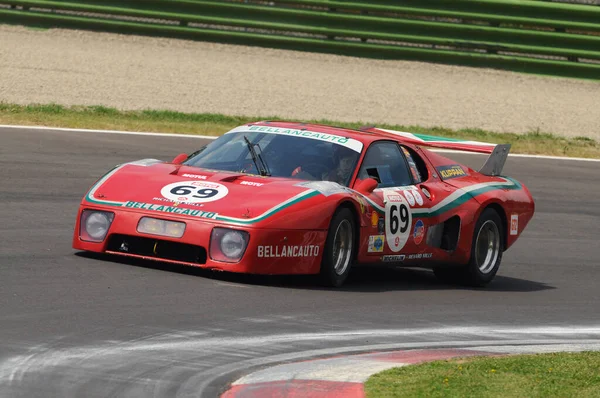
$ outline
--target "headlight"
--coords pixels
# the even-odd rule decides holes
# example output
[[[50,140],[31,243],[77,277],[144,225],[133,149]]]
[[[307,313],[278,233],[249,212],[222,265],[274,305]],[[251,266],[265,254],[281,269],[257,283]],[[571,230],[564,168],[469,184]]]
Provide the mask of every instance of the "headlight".
[[[80,239],[88,241],[99,242],[103,241],[114,218],[114,213],[91,210],[84,210],[82,213],[80,227]]]
[[[214,228],[211,235],[210,252],[210,256],[213,260],[227,262],[239,262],[241,259],[246,249],[249,238],[248,232],[224,228]]]

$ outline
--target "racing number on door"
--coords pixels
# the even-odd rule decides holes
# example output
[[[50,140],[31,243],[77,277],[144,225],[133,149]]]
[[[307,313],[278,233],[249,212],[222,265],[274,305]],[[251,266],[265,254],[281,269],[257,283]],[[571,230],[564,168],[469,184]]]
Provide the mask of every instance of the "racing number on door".
[[[398,204],[400,205],[393,204],[389,207],[391,208],[390,212],[391,224],[390,226],[392,234],[397,234],[399,228],[401,234],[404,234],[408,228],[409,224],[409,214],[407,206],[402,203]]]
[[[411,225],[412,225],[412,216],[405,198],[401,195],[396,193],[387,193],[383,194],[385,198],[386,238],[388,245],[393,252],[399,252],[405,245],[408,239]]]

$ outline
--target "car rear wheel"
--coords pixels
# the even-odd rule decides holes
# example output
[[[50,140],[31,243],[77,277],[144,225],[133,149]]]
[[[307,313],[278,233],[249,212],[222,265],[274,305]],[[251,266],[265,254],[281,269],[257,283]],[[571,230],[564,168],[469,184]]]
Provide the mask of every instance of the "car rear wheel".
[[[504,234],[503,225],[500,217],[495,210],[487,207],[481,215],[476,224],[472,241],[470,261],[467,265],[457,268],[443,268],[435,269],[434,272],[439,279],[450,282],[455,282],[466,285],[479,287],[484,286],[493,280],[499,268],[502,258],[504,243]]]
[[[340,208],[333,216],[326,241],[322,259],[320,275],[323,285],[338,287],[342,285],[346,279],[349,273],[354,260],[355,244],[355,225],[352,212],[346,208]]]

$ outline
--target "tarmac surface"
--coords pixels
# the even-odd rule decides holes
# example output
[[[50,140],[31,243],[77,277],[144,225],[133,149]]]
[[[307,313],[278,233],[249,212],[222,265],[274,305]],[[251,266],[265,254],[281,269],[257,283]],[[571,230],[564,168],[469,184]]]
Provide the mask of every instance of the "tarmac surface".
[[[465,289],[438,282],[429,270],[359,270],[342,289],[321,289],[308,277],[252,277],[202,271],[198,269],[85,255],[71,250],[73,228],[79,200],[98,177],[118,163],[144,158],[170,159],[182,152],[190,153],[202,145],[203,139],[191,138],[0,129],[0,221],[0,397],[216,396],[250,370],[281,362],[364,350],[437,347],[473,342],[495,342],[597,339],[600,335],[600,245],[600,168],[597,162],[510,157],[504,171],[528,186],[536,201],[536,214],[518,242],[505,255],[497,278],[487,289]],[[456,154],[454,159],[478,167],[485,159],[478,155]]]

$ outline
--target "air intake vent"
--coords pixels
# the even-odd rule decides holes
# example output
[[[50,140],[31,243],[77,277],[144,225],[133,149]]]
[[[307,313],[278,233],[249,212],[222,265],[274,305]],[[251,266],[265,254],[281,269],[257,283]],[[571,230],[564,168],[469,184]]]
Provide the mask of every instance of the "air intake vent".
[[[132,255],[136,255],[186,263],[205,264],[207,257],[206,249],[204,247],[177,242],[144,237],[115,234],[110,236],[107,247],[107,251]]]

